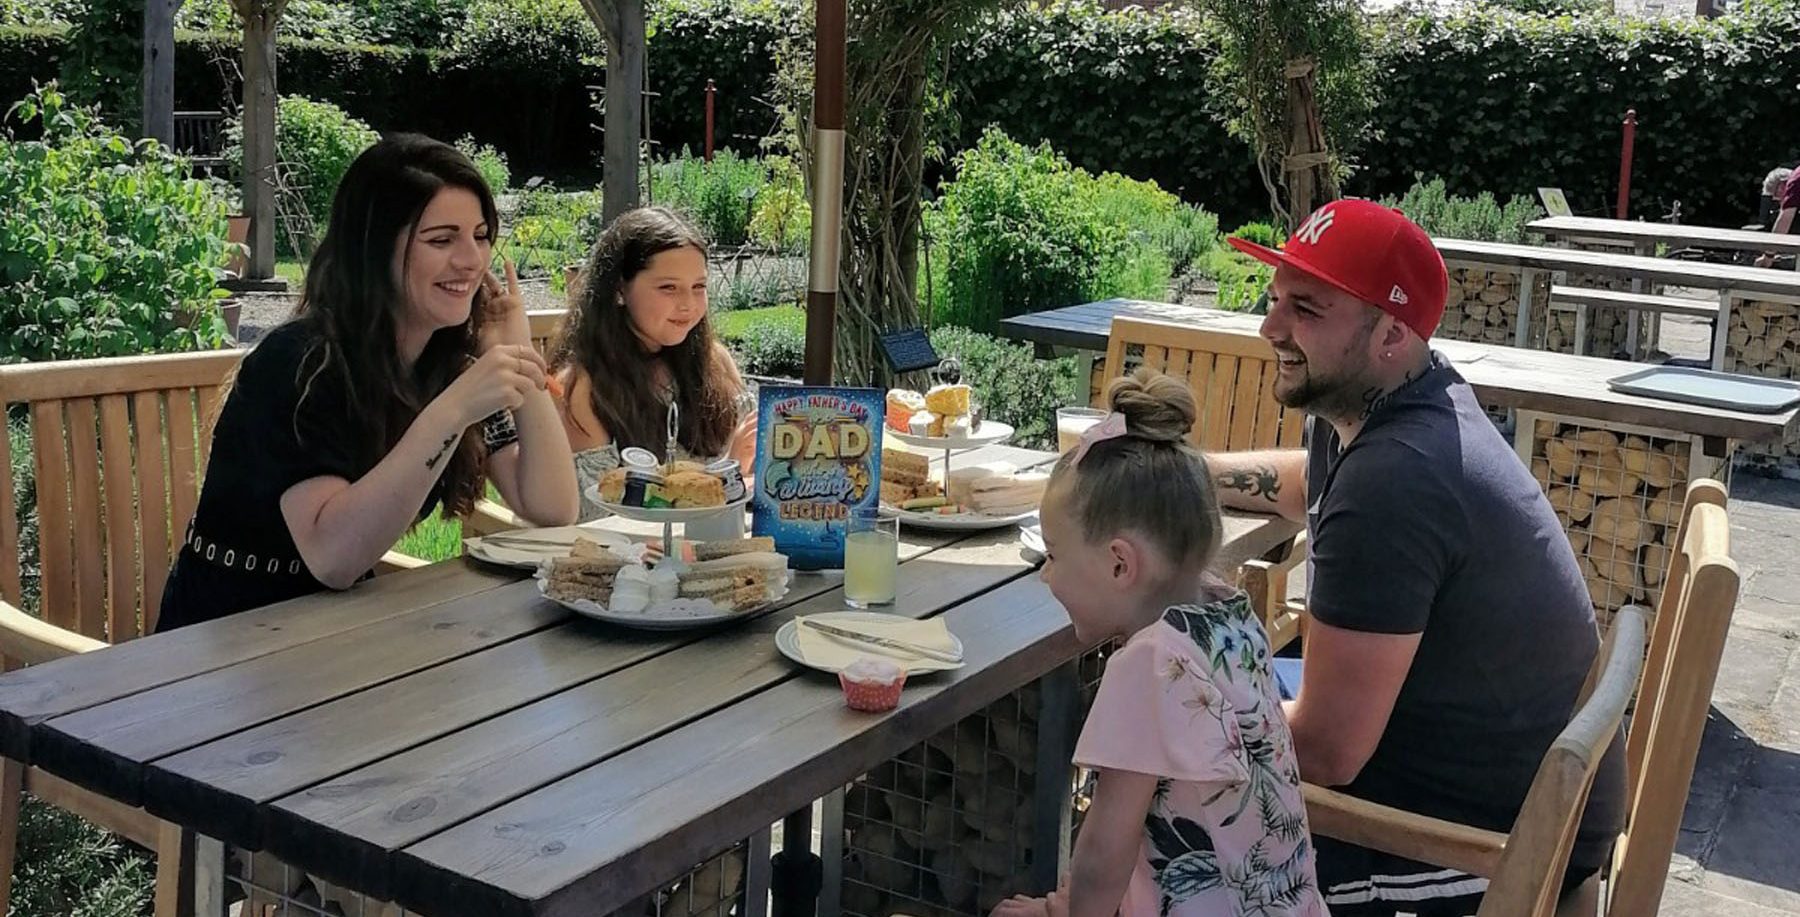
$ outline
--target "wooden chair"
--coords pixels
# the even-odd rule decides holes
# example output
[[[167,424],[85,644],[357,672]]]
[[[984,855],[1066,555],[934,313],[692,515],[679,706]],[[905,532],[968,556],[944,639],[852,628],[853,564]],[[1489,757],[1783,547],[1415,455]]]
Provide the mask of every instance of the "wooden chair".
[[[0,662],[9,667],[39,663],[153,633],[165,579],[194,511],[211,448],[211,427],[226,385],[245,351],[233,349],[209,352],[0,366],[0,413],[22,408],[27,418],[38,523],[40,587],[37,618],[20,611],[22,585],[19,529],[10,435],[0,439]],[[164,914],[165,880],[180,874],[180,831],[136,809],[121,805],[13,761],[0,759],[0,914],[9,898],[21,792],[26,791],[158,852],[158,914]],[[377,572],[421,566],[423,562],[389,551]]]
[[[1660,901],[1679,830],[1740,583],[1739,571],[1729,556],[1729,529],[1723,484],[1703,478],[1690,484],[1653,626],[1643,676],[1627,738],[1626,824],[1607,879],[1604,914],[1626,916],[1655,914]]]
[[[1277,365],[1272,348],[1261,338],[1170,323],[1120,317],[1112,320],[1104,373],[1108,381],[1128,371],[1127,348],[1142,347],[1142,365],[1186,381],[1200,409],[1188,440],[1196,447],[1209,452],[1301,447],[1304,413],[1281,406],[1273,396]],[[1104,389],[1100,390],[1098,406],[1103,407]]]
[[[1510,832],[1504,834],[1411,813],[1308,784],[1304,788],[1312,831],[1320,835],[1489,878],[1489,884],[1478,912],[1479,917],[1548,917],[1558,912],[1558,895],[1585,801],[1602,758],[1617,731],[1642,669],[1645,638],[1645,609],[1631,605],[1619,610],[1589,678],[1591,690],[1545,755]]]
[[[1260,338],[1166,322],[1119,317],[1112,320],[1103,379],[1110,381],[1133,368],[1127,350],[1142,348],[1142,365],[1186,381],[1200,410],[1188,439],[1197,449],[1213,452],[1301,447],[1304,413],[1281,406],[1273,394],[1277,365],[1272,348]],[[1242,567],[1239,580],[1266,627],[1272,649],[1278,649],[1301,634],[1302,607],[1288,601],[1289,574],[1306,558],[1304,537]],[[1102,387],[1096,405],[1104,408]]]

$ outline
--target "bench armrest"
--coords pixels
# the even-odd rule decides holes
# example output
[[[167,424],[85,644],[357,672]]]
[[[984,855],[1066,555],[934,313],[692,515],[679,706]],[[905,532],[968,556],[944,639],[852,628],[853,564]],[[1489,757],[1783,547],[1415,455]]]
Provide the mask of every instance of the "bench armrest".
[[[105,642],[42,621],[5,602],[0,602],[0,658],[32,666],[68,656],[94,651],[108,646]]]
[[[1509,836],[1501,833],[1416,814],[1308,783],[1302,785],[1310,828],[1315,833],[1365,847],[1483,877],[1491,877],[1498,865]]]
[[[486,499],[478,500],[471,514],[463,520],[463,530],[465,537],[483,536],[508,531],[533,527],[502,504]]]
[[[428,566],[430,562],[422,559],[409,556],[396,551],[389,551],[378,561],[374,568],[377,575]]]

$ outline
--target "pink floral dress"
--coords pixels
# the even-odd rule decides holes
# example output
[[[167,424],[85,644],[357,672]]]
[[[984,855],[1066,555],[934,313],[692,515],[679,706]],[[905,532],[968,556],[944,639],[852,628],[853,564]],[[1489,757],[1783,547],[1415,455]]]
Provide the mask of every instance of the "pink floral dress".
[[[1076,749],[1075,763],[1090,768],[1122,770],[1161,777],[1146,822],[1141,854],[1120,909],[1122,917],[1215,917],[1222,915],[1326,915],[1316,883],[1313,853],[1293,746],[1270,667],[1267,637],[1242,592],[1215,604],[1171,606],[1157,623],[1135,634],[1110,659]]]

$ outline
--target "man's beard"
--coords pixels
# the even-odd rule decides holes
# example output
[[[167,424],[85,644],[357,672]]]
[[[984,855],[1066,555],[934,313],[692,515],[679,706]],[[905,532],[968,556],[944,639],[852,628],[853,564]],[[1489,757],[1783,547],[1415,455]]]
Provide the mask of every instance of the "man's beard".
[[[1360,366],[1342,368],[1328,376],[1317,374],[1309,359],[1303,366],[1304,376],[1297,386],[1285,391],[1277,390],[1276,398],[1284,407],[1303,410],[1329,421],[1345,422],[1359,417],[1366,404],[1366,397],[1373,384],[1368,379],[1371,368],[1366,361]],[[1345,353],[1345,360],[1351,359],[1350,353]]]

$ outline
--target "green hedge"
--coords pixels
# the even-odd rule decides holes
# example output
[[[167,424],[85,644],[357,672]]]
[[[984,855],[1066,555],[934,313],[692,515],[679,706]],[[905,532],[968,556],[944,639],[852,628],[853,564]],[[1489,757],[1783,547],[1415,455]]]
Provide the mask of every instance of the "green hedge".
[[[1768,2],[1714,22],[1621,20],[1598,16],[1544,17],[1478,8],[1440,21],[1402,13],[1375,20],[1373,40],[1381,98],[1349,192],[1370,196],[1401,194],[1419,173],[1444,176],[1451,194],[1528,194],[1544,183],[1563,186],[1578,210],[1602,211],[1614,197],[1621,115],[1630,106],[1640,114],[1633,211],[1644,216],[1678,198],[1692,221],[1735,226],[1754,211],[1756,181],[1800,145],[1787,128],[1800,75],[1800,7]],[[968,148],[991,123],[1027,144],[1046,141],[1080,167],[1150,180],[1235,222],[1258,217],[1268,208],[1247,149],[1229,138],[1207,109],[1212,38],[1193,13],[1099,13],[1094,6],[1057,6],[999,12],[949,56],[948,83],[957,92],[954,148]],[[597,40],[571,0],[481,0],[450,52],[287,41],[282,42],[282,91],[334,102],[379,129],[402,127],[493,144],[508,156],[518,177],[591,167],[600,145],[591,89],[604,81]],[[722,144],[753,153],[748,139],[770,132],[777,45],[784,30],[807,27],[793,0],[668,0],[654,11],[650,43],[651,133],[663,152],[700,147],[703,86],[710,76],[719,86],[717,125]],[[64,48],[61,29],[0,29],[0,97],[21,97],[33,78],[55,74]],[[213,109],[236,88],[222,85],[213,55],[236,58],[234,38],[186,36],[177,51],[178,106]]]

